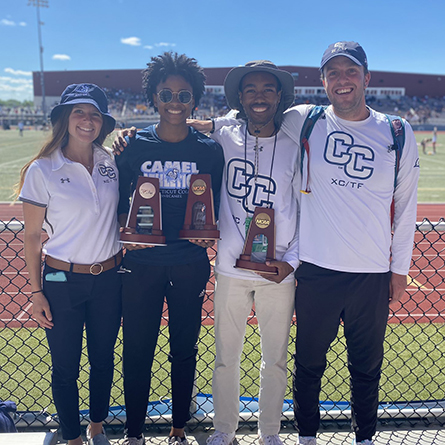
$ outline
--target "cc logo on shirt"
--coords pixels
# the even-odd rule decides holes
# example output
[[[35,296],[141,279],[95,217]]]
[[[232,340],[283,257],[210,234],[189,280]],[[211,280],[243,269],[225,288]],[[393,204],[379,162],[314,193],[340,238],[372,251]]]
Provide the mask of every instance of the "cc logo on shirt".
[[[262,207],[273,208],[273,199],[276,193],[277,185],[273,178],[263,175],[255,175],[255,166],[251,161],[238,158],[232,158],[227,164],[227,188],[229,195],[241,200],[244,209],[249,213],[254,213],[255,207]]]
[[[110,178],[111,179],[115,179],[116,177],[116,173],[113,167],[104,165],[105,164],[99,164],[98,169],[99,173],[103,176],[106,176]]]
[[[352,178],[364,180],[369,178],[373,173],[374,168],[369,166],[372,161],[374,161],[374,153],[372,149],[366,146],[356,145],[355,146],[353,137],[346,133],[336,131],[328,135],[325,148],[324,155],[325,160],[331,164],[340,165],[344,166],[344,171],[347,176]]]

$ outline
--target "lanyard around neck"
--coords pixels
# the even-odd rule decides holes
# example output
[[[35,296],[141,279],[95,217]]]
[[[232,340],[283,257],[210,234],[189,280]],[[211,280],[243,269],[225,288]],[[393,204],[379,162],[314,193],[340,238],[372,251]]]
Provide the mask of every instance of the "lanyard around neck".
[[[260,151],[258,143],[258,135],[256,135],[255,146],[254,148],[255,154],[254,172],[255,182],[257,182],[258,173],[259,169],[259,151]],[[269,184],[267,196],[267,202],[269,202],[270,192],[270,183],[272,180],[272,175],[275,156],[277,140],[277,133],[275,133],[273,150],[271,163],[270,168],[269,180]],[[246,124],[244,147],[245,174],[246,179],[247,177],[247,147],[248,127],[248,123]]]

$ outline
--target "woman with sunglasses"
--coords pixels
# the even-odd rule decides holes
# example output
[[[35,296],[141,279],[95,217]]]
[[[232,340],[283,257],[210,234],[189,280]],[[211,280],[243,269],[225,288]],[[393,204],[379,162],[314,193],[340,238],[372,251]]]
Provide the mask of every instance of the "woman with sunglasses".
[[[169,52],[153,58],[143,73],[143,85],[148,101],[159,113],[160,121],[138,132],[135,137],[127,140],[127,148],[117,159],[120,176],[120,199],[118,211],[121,225],[125,225],[129,209],[129,198],[140,175],[159,178],[160,187],[163,231],[166,238],[166,246],[151,247],[128,244],[124,262],[126,272],[123,276],[123,359],[125,400],[127,417],[125,445],[141,445],[145,443],[143,433],[150,390],[151,370],[165,298],[167,302],[170,350],[172,401],[172,426],[169,436],[169,443],[173,445],[188,445],[183,429],[190,416],[190,408],[196,364],[197,342],[201,324],[201,310],[210,268],[206,250],[214,242],[204,241],[192,242],[177,239],[184,223],[190,178],[191,174],[206,173],[211,174],[213,194],[218,203],[224,162],[222,149],[217,143],[187,126],[186,121],[199,101],[204,91],[205,75],[195,59]]]
[[[114,369],[114,347],[121,321],[121,276],[118,272],[122,257],[117,219],[118,191],[118,174],[112,153],[102,145],[115,126],[115,119],[109,114],[106,95],[97,85],[84,83],[69,85],[62,94],[60,103],[51,111],[52,135],[37,155],[22,168],[18,192],[23,205],[25,225],[25,255],[31,290],[33,318],[45,329],[52,360],[52,392],[63,436],[69,445],[82,445],[79,412],[78,380],[84,330],[85,325],[90,372],[89,382],[90,394],[89,416],[91,421],[87,431],[88,445],[109,445],[101,424],[108,417],[110,394]],[[42,275],[41,267],[42,249],[42,224],[49,238],[44,247],[45,261]]]

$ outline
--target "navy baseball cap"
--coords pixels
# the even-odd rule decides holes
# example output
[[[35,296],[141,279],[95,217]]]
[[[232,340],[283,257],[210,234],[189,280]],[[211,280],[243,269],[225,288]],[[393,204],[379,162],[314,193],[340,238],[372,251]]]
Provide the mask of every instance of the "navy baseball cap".
[[[73,84],[66,87],[61,96],[60,104],[53,108],[51,112],[51,121],[54,126],[64,106],[82,103],[87,103],[95,106],[98,110],[103,115],[104,119],[111,128],[110,132],[114,129],[116,121],[108,112],[108,100],[103,90],[95,84],[85,83],[80,84]]]
[[[342,41],[330,44],[324,53],[322,58],[320,67],[320,71],[322,71],[327,62],[333,58],[339,56],[343,56],[347,57],[355,63],[368,69],[368,66],[366,54],[361,45],[356,42],[350,41]]]

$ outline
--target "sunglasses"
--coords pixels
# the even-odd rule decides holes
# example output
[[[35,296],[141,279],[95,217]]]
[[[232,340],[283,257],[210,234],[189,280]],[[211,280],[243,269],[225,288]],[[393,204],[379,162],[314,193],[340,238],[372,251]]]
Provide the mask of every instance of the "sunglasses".
[[[186,90],[182,90],[178,92],[172,92],[171,90],[167,89],[161,89],[157,94],[158,99],[163,103],[165,104],[170,103],[173,99],[173,98],[175,94],[177,99],[180,103],[184,104],[188,104],[192,101],[193,95],[190,91]]]

